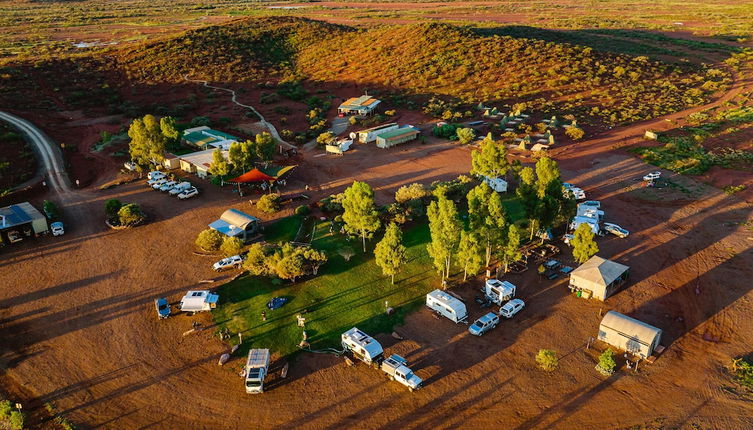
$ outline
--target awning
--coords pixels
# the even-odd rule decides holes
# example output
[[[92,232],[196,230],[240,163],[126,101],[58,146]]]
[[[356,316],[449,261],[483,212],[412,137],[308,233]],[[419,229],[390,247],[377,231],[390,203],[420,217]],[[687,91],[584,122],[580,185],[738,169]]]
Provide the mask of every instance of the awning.
[[[266,169],[255,168],[235,178],[225,181],[232,183],[249,183],[269,181],[275,181],[280,179],[292,170],[298,166],[294,165],[292,166],[270,166]]]

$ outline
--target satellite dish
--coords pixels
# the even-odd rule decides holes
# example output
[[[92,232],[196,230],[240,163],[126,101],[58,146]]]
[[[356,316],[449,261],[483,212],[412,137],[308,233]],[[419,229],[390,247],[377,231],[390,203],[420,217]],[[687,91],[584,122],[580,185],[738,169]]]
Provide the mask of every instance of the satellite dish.
[[[356,138],[356,134],[355,132],[351,132],[349,135],[349,136],[351,139],[355,139]]]

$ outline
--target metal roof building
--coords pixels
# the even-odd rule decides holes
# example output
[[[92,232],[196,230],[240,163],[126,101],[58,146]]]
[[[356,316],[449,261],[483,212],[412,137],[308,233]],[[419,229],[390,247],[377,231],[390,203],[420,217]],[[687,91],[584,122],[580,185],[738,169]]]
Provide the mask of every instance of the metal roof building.
[[[14,229],[22,234],[24,229],[30,229],[36,235],[42,234],[48,232],[48,226],[46,217],[28,202],[24,202],[0,208],[0,232],[4,233]]]
[[[373,112],[376,107],[381,101],[372,97],[367,95],[365,95],[355,98],[351,98],[342,103],[338,108],[338,112],[344,114],[368,115]]]
[[[419,130],[411,126],[405,126],[400,128],[392,130],[379,134],[376,138],[376,146],[380,148],[388,148],[395,145],[413,140],[415,140],[419,133]]]
[[[215,130],[205,126],[188,129],[184,131],[182,138],[186,143],[204,149],[219,148],[225,150],[229,149],[231,144],[238,141],[238,138],[229,134]]]
[[[258,230],[259,224],[257,218],[235,209],[228,209],[222,214],[220,218],[207,226],[227,236],[239,238],[245,242]]]
[[[629,267],[597,256],[594,256],[585,263],[571,272],[570,279],[569,288],[574,291],[580,291],[583,296],[587,298],[593,297],[603,301],[615,292],[629,276]]]
[[[608,311],[600,323],[599,330],[598,339],[618,348],[639,356],[646,358],[652,355],[654,351],[659,345],[661,340],[662,330],[653,326],[615,311]]]
[[[209,176],[209,169],[213,160],[213,154],[216,149],[212,148],[206,150],[187,154],[179,157],[180,163],[180,168],[185,171],[191,173],[195,173],[202,178]],[[228,151],[222,150],[223,156],[227,159],[228,155]]]

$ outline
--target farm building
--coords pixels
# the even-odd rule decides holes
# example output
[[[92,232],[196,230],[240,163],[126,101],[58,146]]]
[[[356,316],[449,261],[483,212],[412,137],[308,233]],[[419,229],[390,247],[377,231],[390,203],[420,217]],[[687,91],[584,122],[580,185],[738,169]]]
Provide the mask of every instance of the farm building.
[[[227,150],[231,144],[238,141],[238,138],[229,134],[215,130],[205,126],[187,129],[184,131],[182,139],[187,144],[204,150],[208,149],[219,148],[223,150]]]
[[[200,178],[206,178],[210,176],[209,169],[213,159],[213,154],[215,148],[205,150],[180,156],[180,168],[184,171],[197,174]],[[222,153],[227,159],[228,155],[228,151],[223,150]]]
[[[212,229],[216,230],[227,236],[236,237],[246,242],[256,233],[259,227],[259,219],[235,209],[228,209],[222,214],[220,218],[208,225]]]
[[[397,123],[389,123],[359,131],[357,133],[357,137],[359,142],[364,143],[368,143],[376,140],[377,136],[386,132],[400,128]]]
[[[13,232],[19,237],[24,236],[40,235],[48,232],[47,218],[27,201],[22,203],[16,204],[0,208],[0,238],[4,244],[10,242],[8,235]]]
[[[351,98],[342,103],[338,108],[338,113],[346,115],[368,115],[374,112],[376,107],[381,101],[372,97],[367,95],[365,95],[355,98]]]
[[[380,134],[376,137],[376,146],[380,148],[386,148],[410,141],[415,140],[420,132],[415,127],[409,126],[403,126],[403,127]]]
[[[162,165],[167,169],[175,169],[180,167],[180,159],[175,155],[171,153],[166,153],[163,160]]]
[[[615,311],[609,311],[603,318],[599,327],[598,339],[615,347],[645,358],[650,357],[658,347],[661,340],[662,330],[660,329]]]
[[[623,283],[629,277],[629,267],[597,256],[594,256],[585,263],[571,272],[569,287],[572,291],[580,293],[582,297],[588,298],[592,297],[603,301],[616,292]]]

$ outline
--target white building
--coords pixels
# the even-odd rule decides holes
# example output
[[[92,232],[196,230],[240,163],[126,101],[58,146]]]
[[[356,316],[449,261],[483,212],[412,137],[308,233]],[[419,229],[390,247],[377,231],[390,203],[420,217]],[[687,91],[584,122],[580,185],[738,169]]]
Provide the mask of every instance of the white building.
[[[571,272],[570,277],[569,288],[575,292],[580,292],[581,296],[587,298],[595,298],[603,301],[616,292],[629,277],[629,267],[597,256],[594,256],[585,263]]]
[[[615,347],[641,357],[646,358],[650,357],[659,345],[661,340],[662,330],[648,324],[615,311],[609,311],[603,318],[599,327],[598,339]]]

